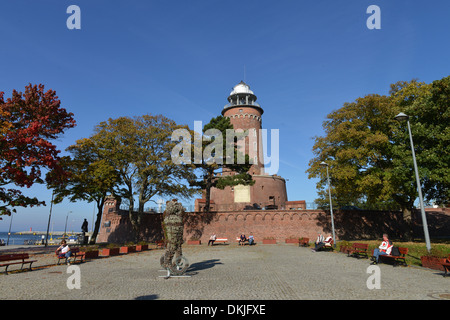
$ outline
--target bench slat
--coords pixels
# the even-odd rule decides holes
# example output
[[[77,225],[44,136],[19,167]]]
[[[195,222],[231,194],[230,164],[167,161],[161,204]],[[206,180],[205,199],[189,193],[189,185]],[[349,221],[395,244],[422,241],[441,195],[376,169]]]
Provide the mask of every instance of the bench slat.
[[[29,264],[29,270],[31,270],[31,267],[32,263],[36,262],[38,260],[26,260],[29,259],[29,255],[26,253],[22,254],[11,254],[1,255],[0,257],[0,261],[5,263],[0,264],[0,267],[6,267],[5,270],[6,275],[8,272],[8,268],[10,265],[21,264],[22,264],[21,269],[22,271],[24,264]],[[21,261],[15,261],[17,260],[23,260]]]
[[[0,261],[7,261],[23,259],[28,259],[29,257],[30,256],[26,253],[24,254],[10,254],[0,255]]]
[[[58,261],[57,264],[59,265],[61,260],[63,260],[64,258],[65,261],[70,263],[70,259],[72,259],[72,263],[75,263],[78,256],[79,257],[80,257],[79,261],[82,262],[85,258],[85,252],[81,252],[79,248],[77,247],[72,247],[74,248],[70,248],[71,256],[68,258],[64,257],[66,256],[61,257],[57,256],[58,257]]]
[[[8,263],[0,264],[0,267],[11,265],[17,264],[21,264],[24,262],[20,261],[18,262],[12,262]]]
[[[399,256],[387,255],[380,255],[379,258],[381,258],[380,261],[383,259],[394,259],[394,260],[397,264],[397,260],[403,260],[403,264],[406,266],[407,265],[406,260],[406,256],[408,253],[408,248],[398,247],[400,254]],[[395,263],[394,266],[396,265]]]
[[[361,256],[369,257],[368,256],[368,249],[369,245],[368,244],[358,243],[354,243],[353,242],[352,247],[348,252],[348,256],[355,256],[359,258]],[[358,255],[355,255],[356,254]]]
[[[304,247],[309,246],[309,238],[304,238],[299,241],[299,246],[303,246]]]

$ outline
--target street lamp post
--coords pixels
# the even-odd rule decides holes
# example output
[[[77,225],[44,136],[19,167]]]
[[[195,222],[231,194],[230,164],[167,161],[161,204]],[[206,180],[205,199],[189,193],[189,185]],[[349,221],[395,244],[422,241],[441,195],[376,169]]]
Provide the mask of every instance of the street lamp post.
[[[336,249],[336,240],[335,233],[334,220],[332,203],[331,194],[331,188],[329,176],[328,165],[326,162],[321,162],[320,165],[325,166],[326,166],[327,172],[328,191],[329,194],[330,208],[331,217],[332,229],[333,236],[334,246]]]
[[[9,241],[11,233],[11,229],[13,218],[13,214],[12,211],[10,216],[11,218],[10,220],[10,224],[9,228],[7,241],[6,245],[8,246],[9,245]]]
[[[431,247],[429,235],[426,216],[424,208],[422,193],[419,175],[416,160],[414,148],[413,140],[411,132],[409,120],[409,116],[403,113],[399,113],[394,119],[398,121],[407,121],[407,125],[409,134],[411,148],[413,160],[414,167],[419,199],[423,226],[424,230],[424,234],[426,245],[428,252],[431,252]]]
[[[49,216],[47,230],[46,234],[45,247],[49,246],[48,245],[48,241],[49,229],[51,219],[52,211],[53,202],[54,194],[54,189],[52,192],[52,198],[51,203]]]
[[[71,211],[69,211],[66,216],[66,220],[65,225],[64,235],[63,238],[67,237],[66,236],[67,223],[68,217],[69,214],[73,212]]]

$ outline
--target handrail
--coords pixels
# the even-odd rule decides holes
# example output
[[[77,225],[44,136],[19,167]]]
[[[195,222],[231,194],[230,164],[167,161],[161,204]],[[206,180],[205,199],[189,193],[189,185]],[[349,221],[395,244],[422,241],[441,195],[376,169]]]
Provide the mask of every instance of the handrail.
[[[250,103],[242,102],[241,104],[239,100],[238,103],[234,102],[229,103],[224,106],[224,109],[235,106],[255,106],[261,108],[261,106],[256,102],[248,102]]]

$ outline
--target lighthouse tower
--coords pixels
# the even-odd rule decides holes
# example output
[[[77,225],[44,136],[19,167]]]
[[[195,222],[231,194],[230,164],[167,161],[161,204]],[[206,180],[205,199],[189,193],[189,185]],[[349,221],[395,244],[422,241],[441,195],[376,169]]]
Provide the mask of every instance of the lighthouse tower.
[[[263,110],[260,105],[256,102],[257,98],[256,96],[247,84],[242,81],[234,87],[228,98],[228,104],[223,108],[222,113],[223,116],[229,118],[232,125],[235,130],[240,129],[244,130],[249,130],[248,136],[245,139],[245,151],[242,150],[243,153],[247,153],[253,164],[249,172],[252,175],[259,175],[264,174],[264,166],[262,145],[260,145],[259,133],[260,133]]]
[[[213,211],[235,211],[252,208],[259,209],[268,207],[281,209],[285,208],[287,200],[286,183],[284,179],[277,175],[268,175],[264,173],[263,147],[259,137],[262,126],[262,115],[264,111],[260,105],[256,102],[257,97],[247,84],[242,81],[232,88],[232,90],[228,97],[228,102],[222,110],[222,115],[229,118],[234,130],[249,130],[249,134],[245,139],[245,151],[253,162],[249,172],[256,183],[252,186],[246,186],[240,185],[232,187],[227,187],[223,190],[211,188],[211,207]],[[196,199],[196,210],[201,211],[201,204],[205,199]],[[233,172],[224,170],[223,175],[233,174]]]

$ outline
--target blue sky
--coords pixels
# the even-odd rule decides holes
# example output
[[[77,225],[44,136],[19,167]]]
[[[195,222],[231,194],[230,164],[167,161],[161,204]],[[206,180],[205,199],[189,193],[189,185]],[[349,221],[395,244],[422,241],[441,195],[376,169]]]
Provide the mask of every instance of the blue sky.
[[[9,98],[13,89],[22,91],[28,83],[43,83],[46,88],[55,90],[65,108],[74,114],[78,127],[69,130],[55,142],[62,151],[78,139],[90,136],[95,125],[110,118],[148,114],[161,114],[192,128],[196,120],[207,122],[220,113],[233,86],[245,79],[256,95],[264,111],[262,124],[265,129],[280,129],[280,167],[277,173],[287,179],[288,199],[313,202],[316,197],[315,181],[307,178],[308,161],[312,158],[313,137],[323,134],[322,123],[328,113],[357,98],[372,93],[387,94],[391,83],[416,78],[427,83],[448,76],[450,68],[450,1],[330,0],[239,1],[231,0],[156,1],[56,0],[26,1],[16,0],[0,2],[0,89]],[[62,230],[69,210],[69,228],[78,232],[84,217],[92,224],[94,204],[64,202],[53,207],[52,219],[55,230]],[[17,208],[12,230],[46,230],[50,205],[36,208]],[[73,4],[81,8],[81,30],[70,30],[66,27],[67,7]],[[369,30],[365,23],[370,16],[366,11],[370,5],[378,5],[381,11],[381,30]],[[23,191],[50,204],[51,194],[42,184]],[[0,231],[8,231],[10,218],[6,216],[0,223]]]

